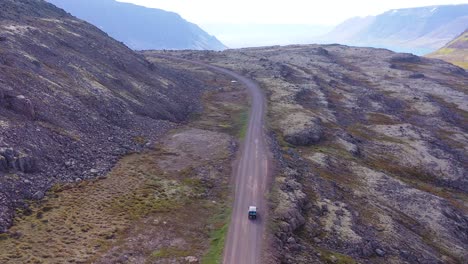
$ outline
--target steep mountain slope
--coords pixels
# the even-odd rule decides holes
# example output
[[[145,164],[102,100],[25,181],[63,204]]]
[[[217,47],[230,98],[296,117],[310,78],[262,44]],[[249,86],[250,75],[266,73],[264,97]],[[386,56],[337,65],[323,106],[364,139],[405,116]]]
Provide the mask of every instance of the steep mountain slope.
[[[112,37],[123,42],[131,48],[136,50],[153,49],[184,49],[207,50],[221,50],[226,47],[214,37],[209,35],[196,25],[185,20],[177,14],[158,9],[152,9],[131,4],[118,2],[114,0],[81,0],[77,1],[63,0],[47,0],[50,2],[78,17],[95,25],[107,33]]]
[[[431,54],[427,55],[427,57],[441,59],[449,62],[464,68],[468,70],[468,29],[459,36],[450,42],[442,48]]]
[[[171,52],[189,58],[206,61],[241,72],[257,81],[268,96],[268,125],[274,131],[272,138],[278,168],[271,198],[272,254],[266,254],[270,263],[466,263],[468,238],[468,73],[463,69],[443,61],[424,58],[409,54],[400,54],[381,49],[347,47],[339,45],[294,45],[232,50],[221,52]]]
[[[140,149],[146,144],[154,141],[177,122],[183,121],[187,115],[198,108],[200,93],[204,87],[194,76],[162,64],[151,63],[122,44],[110,38],[96,27],[75,18],[43,0],[2,0],[0,4],[0,216],[0,232],[10,225],[14,207],[22,204],[23,199],[41,199],[44,195],[44,191],[57,182],[72,182],[95,177],[108,171],[121,155]]]
[[[434,6],[415,8],[391,10],[375,17],[355,18],[349,20],[340,25],[333,31],[323,38],[321,42],[337,42],[342,44],[386,48],[402,52],[410,52],[421,55],[434,51],[441,47],[465,30],[468,23],[468,4],[458,5]]]

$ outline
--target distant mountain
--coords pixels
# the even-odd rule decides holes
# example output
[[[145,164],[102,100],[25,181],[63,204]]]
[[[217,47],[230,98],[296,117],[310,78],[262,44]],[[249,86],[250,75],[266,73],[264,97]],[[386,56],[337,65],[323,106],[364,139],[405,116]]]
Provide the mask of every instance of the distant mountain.
[[[65,10],[78,18],[85,20],[95,25],[107,33],[112,37],[123,42],[131,48],[136,50],[159,49],[183,49],[206,50],[221,50],[227,48],[215,37],[210,35],[196,25],[185,20],[178,14],[158,9],[144,7],[112,0],[46,0],[49,2]]]
[[[321,39],[320,42],[335,42],[348,45],[363,46],[386,48],[401,52],[409,52],[421,55],[432,52],[440,48],[455,37],[465,30],[468,23],[468,4],[450,5],[391,10],[377,16],[371,16],[363,18],[352,18],[339,25],[331,32]]]
[[[443,47],[435,52],[428,55],[427,57],[441,59],[449,62],[464,68],[468,70],[468,29],[463,32],[463,33]]]

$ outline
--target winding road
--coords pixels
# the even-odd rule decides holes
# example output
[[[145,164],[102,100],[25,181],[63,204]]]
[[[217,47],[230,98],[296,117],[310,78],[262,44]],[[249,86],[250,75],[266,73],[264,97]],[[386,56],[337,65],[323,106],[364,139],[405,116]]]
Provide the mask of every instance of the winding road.
[[[264,125],[264,119],[266,104],[265,96],[259,86],[252,80],[232,71],[216,66],[197,61],[188,60],[174,57],[161,55],[160,57],[188,62],[199,65],[229,76],[235,79],[246,87],[249,93],[251,100],[251,106],[247,130],[241,150],[233,171],[233,176],[235,180],[235,196],[230,226],[226,240],[223,259],[223,264],[257,264],[261,262],[266,221],[266,217],[267,205],[266,200],[268,176],[270,172],[270,165],[271,155],[266,140]],[[248,220],[248,207],[252,205],[257,206],[258,216],[256,220]]]

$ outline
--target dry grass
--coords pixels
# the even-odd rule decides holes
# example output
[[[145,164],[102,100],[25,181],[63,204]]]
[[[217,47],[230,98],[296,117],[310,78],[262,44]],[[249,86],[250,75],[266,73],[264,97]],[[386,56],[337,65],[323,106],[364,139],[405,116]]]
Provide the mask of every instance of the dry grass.
[[[49,193],[46,199],[40,203],[32,206],[32,215],[24,215],[17,218],[14,226],[10,229],[10,233],[21,233],[20,238],[10,238],[1,242],[0,262],[21,263],[30,263],[34,259],[47,262],[64,262],[68,260],[85,261],[100,251],[129,225],[136,212],[141,212],[141,205],[128,203],[121,207],[115,206],[115,200],[124,199],[136,191],[149,188],[150,181],[157,180],[159,175],[153,168],[151,172],[141,173],[147,168],[146,163],[148,156],[144,154],[137,154],[125,157],[106,179],[92,182],[84,182],[63,190],[55,187],[55,192]],[[14,257],[7,252],[15,252],[18,248],[22,249]],[[153,208],[152,204],[148,204],[148,208]]]
[[[391,125],[398,124],[398,122],[388,115],[380,113],[370,113],[367,115],[367,119],[371,124],[376,125]]]
[[[199,114],[193,117],[194,119],[192,126],[202,129],[208,129],[223,133],[225,133],[238,138],[242,138],[245,132],[248,121],[248,109],[249,111],[247,95],[244,90],[241,90],[231,84],[231,85],[225,88],[221,91],[206,93],[203,98],[205,108],[203,114]]]

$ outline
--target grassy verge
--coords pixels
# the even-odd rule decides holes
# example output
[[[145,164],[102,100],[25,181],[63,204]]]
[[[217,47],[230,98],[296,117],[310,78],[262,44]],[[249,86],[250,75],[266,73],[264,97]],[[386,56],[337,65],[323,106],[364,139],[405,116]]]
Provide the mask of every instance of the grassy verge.
[[[247,109],[245,109],[245,110],[239,113],[237,118],[236,119],[236,123],[237,123],[235,127],[239,128],[238,129],[237,136],[239,139],[244,139],[247,133],[248,126],[249,122],[249,113]]]
[[[202,259],[202,264],[217,264],[222,262],[222,257],[225,243],[225,239],[227,235],[231,213],[229,209],[225,208],[219,214],[213,217],[212,221],[214,225],[214,229],[210,235],[210,247],[206,254]]]

